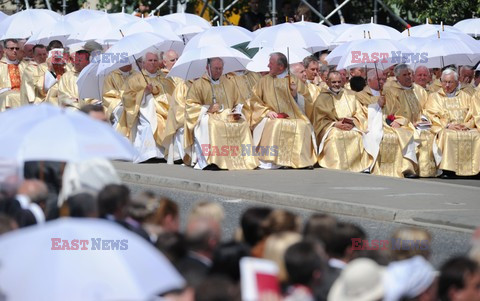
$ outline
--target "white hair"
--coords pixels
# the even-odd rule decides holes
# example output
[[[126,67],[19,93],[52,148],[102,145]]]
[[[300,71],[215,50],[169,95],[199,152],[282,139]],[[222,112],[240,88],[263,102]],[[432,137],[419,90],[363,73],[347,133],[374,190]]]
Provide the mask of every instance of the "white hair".
[[[147,53],[148,54],[152,54],[156,55],[158,59],[160,59],[159,54],[155,52],[148,52],[144,54],[141,59],[142,59],[143,62],[147,61],[146,60]]]
[[[406,69],[408,70],[410,69],[408,65],[406,64],[401,64],[397,65],[394,69],[394,72],[395,76],[399,76],[402,71]]]
[[[443,71],[441,76],[441,80],[443,80],[444,76],[448,75],[453,74],[455,81],[458,81],[458,74],[455,70],[448,68]]]

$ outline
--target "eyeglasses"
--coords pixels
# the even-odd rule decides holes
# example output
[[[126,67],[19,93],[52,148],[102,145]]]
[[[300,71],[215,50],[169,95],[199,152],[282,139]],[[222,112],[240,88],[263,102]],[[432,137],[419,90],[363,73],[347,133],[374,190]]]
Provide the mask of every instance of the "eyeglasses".
[[[18,47],[7,47],[6,49],[13,51],[13,50],[17,50],[17,51],[21,49]]]

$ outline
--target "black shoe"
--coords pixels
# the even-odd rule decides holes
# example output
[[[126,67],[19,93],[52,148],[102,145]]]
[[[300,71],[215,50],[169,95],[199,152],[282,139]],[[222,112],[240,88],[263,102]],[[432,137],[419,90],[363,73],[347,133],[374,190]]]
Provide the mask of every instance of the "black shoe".
[[[208,165],[204,168],[202,169],[204,170],[208,170],[217,171],[222,170],[215,164],[211,164],[209,165]]]
[[[177,159],[179,160],[175,160],[173,163],[176,165],[178,165],[183,164],[183,160],[181,159]]]
[[[413,179],[419,178],[420,177],[416,174],[412,173],[406,173],[405,175],[404,173],[404,178]]]
[[[313,170],[314,168],[314,166],[310,165],[311,166],[307,166],[303,168],[299,168],[301,169],[306,170]]]
[[[441,176],[440,177],[440,178],[445,179],[455,179],[456,177],[456,176],[455,172],[451,171],[443,170],[443,172]]]

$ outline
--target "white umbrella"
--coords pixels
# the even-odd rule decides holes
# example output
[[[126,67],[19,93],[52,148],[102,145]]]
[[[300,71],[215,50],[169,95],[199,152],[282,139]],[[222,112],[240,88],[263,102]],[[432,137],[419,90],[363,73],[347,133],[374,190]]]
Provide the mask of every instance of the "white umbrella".
[[[308,51],[302,48],[289,48],[287,51],[287,48],[278,48],[264,47],[258,51],[252,59],[252,61],[247,64],[247,70],[254,72],[265,72],[269,71],[268,64],[269,64],[270,54],[276,52],[280,52],[287,56],[288,54],[289,63],[291,64],[295,63],[302,62],[304,58],[311,55]]]
[[[0,22],[1,22],[10,16],[0,11]]]
[[[169,261],[145,239],[113,222],[99,219],[79,218],[63,218],[38,226],[33,226],[10,232],[0,237],[0,295],[9,300],[87,300],[150,300],[158,294],[182,288],[185,282]],[[63,245],[73,246],[76,241],[77,249],[61,249]],[[34,249],[35,256],[31,256]]]
[[[92,61],[92,63],[99,63],[97,74],[108,73],[123,66],[130,64],[135,64],[133,56],[137,59],[141,58],[142,55],[148,52],[155,52],[166,51],[172,48],[176,44],[174,43],[181,44],[180,39],[176,36],[171,38],[167,38],[162,35],[148,32],[136,33],[125,37],[119,41],[105,52],[98,57],[98,62]]]
[[[175,13],[163,16],[160,18],[180,25],[180,27],[176,29],[175,33],[178,35],[187,35],[199,33],[211,27],[210,23],[201,17],[193,14],[185,13]]]
[[[308,29],[307,27],[303,26],[294,25],[290,23],[284,23],[282,24],[273,26],[262,30],[262,32],[255,36],[248,46],[249,48],[269,46],[267,47],[279,48],[288,47],[293,48],[298,47],[307,49],[311,48],[320,49],[328,49],[328,44],[322,37]]]
[[[376,24],[372,22],[367,24],[356,25],[346,30],[336,38],[333,42],[335,44],[339,44],[355,40],[360,40],[365,38],[378,39],[388,39],[399,40],[403,37],[400,32],[393,28],[385,25]]]
[[[338,36],[342,34],[346,30],[355,26],[355,24],[344,23],[340,23],[342,24],[334,25],[329,27],[330,31],[332,32],[334,36]]]
[[[350,42],[346,44],[343,54],[338,62],[337,70],[359,67],[385,69],[395,64],[401,63],[403,60],[403,55],[406,54],[411,53],[410,49],[405,46],[401,43],[393,40],[381,39],[364,39]]]
[[[327,44],[331,44],[333,40],[334,40],[336,36],[330,28],[322,24],[310,22],[302,21],[298,22],[292,24],[296,26],[301,26],[305,27],[320,36],[326,43]],[[314,49],[312,49],[312,52],[318,52]],[[323,50],[322,48],[318,51]]]
[[[101,72],[101,73],[97,75],[98,69],[99,64],[91,63],[84,68],[80,73],[77,80],[78,91],[79,93],[79,98],[92,98],[102,100],[103,94],[103,85],[105,77],[105,72]]]
[[[26,43],[33,44],[39,44],[48,45],[49,42],[53,40],[58,40],[65,44],[67,40],[70,35],[75,29],[73,25],[69,22],[68,22],[66,18],[62,16],[62,17],[52,24],[39,28],[29,39]]]
[[[192,49],[209,46],[215,45],[219,45],[229,47],[242,43],[251,41],[252,37],[252,33],[243,27],[235,26],[229,25],[231,26],[219,26],[210,28],[203,32],[198,34],[191,39],[187,44],[184,50],[185,51]]]
[[[57,13],[44,9],[28,9],[19,12],[7,18],[0,23],[0,40],[11,39],[21,39],[29,37],[40,28],[50,25],[56,22],[60,17]]]
[[[444,32],[461,33],[462,31],[452,26],[442,24],[444,23],[438,24],[432,24],[428,23],[428,19],[427,18],[426,24],[423,24],[412,27],[403,31],[402,34],[403,36],[422,37],[427,37],[436,34],[439,30],[441,33]]]
[[[85,24],[89,22],[91,20],[102,16],[106,14],[105,12],[97,10],[84,9],[80,9],[80,10],[75,11],[66,15],[65,16],[66,21],[67,21],[73,24]]]
[[[68,109],[64,109],[47,104],[42,104],[34,106],[26,106],[0,113],[0,128],[5,129],[0,134],[0,158],[15,159],[20,162],[44,160],[55,161],[79,161],[94,158],[101,158],[127,160],[131,161],[135,153],[131,144],[122,136],[116,132],[107,124],[93,119],[82,113]]]
[[[170,77],[179,77],[187,80],[201,77],[206,71],[207,59],[217,57],[222,58],[224,62],[224,66],[223,70],[224,74],[234,71],[246,69],[246,65],[250,62],[249,58],[238,50],[232,48],[221,46],[209,46],[187,51],[182,54],[171,70],[168,75]]]
[[[452,26],[455,28],[461,31],[466,34],[473,35],[471,36],[477,37],[480,33],[480,18],[470,18],[472,19],[467,19],[460,21],[454,25]]]
[[[74,32],[71,33],[69,39],[85,41],[91,40],[102,39],[107,36],[108,32],[115,31],[119,32],[119,30],[125,23],[131,22],[126,19],[111,17],[108,13],[96,18],[85,24],[78,24],[75,28]]]
[[[149,32],[154,33],[160,33],[164,36],[166,36],[179,41],[178,36],[173,32],[178,25],[164,20],[157,17],[150,17],[145,19],[136,17],[136,20],[130,22],[122,25],[118,28],[115,28],[103,37],[103,41],[117,41],[127,36],[137,33]]]

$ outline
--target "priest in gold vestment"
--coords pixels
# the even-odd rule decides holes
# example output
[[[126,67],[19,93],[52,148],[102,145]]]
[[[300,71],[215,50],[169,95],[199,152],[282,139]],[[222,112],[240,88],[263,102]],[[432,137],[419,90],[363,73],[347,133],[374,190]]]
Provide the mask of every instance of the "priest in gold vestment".
[[[371,158],[364,149],[363,144],[363,134],[366,129],[367,121],[363,111],[361,104],[357,102],[355,92],[343,88],[343,82],[340,74],[336,71],[331,71],[327,79],[328,89],[323,89],[315,102],[313,115],[315,119],[313,124],[315,129],[316,139],[319,143],[318,158],[318,163],[321,167],[335,169],[346,170],[356,172],[362,172],[368,169],[372,163]]]
[[[252,117],[252,126],[254,130],[254,143],[260,150],[266,150],[258,157],[261,161],[260,168],[270,169],[282,167],[299,168],[311,168],[317,161],[315,148],[316,148],[315,136],[311,122],[300,109],[297,103],[303,98],[304,103],[312,103],[308,89],[296,76],[289,76],[287,71],[288,63],[287,58],[281,53],[272,53],[269,62],[269,74],[262,77],[254,88],[254,92],[251,102],[253,108]]]
[[[20,96],[23,102],[31,104],[37,104],[42,102],[45,100],[46,94],[43,88],[43,77],[45,76],[45,72],[48,72],[48,67],[46,62],[47,56],[47,50],[45,46],[40,44],[33,47],[33,60],[29,62],[23,73],[20,92]]]
[[[479,99],[477,94],[472,98],[465,92],[459,89],[458,75],[454,70],[446,69],[441,75],[442,89],[436,93],[430,94],[426,106],[426,112],[432,121],[432,129],[436,135],[434,151],[435,155],[435,159],[439,169],[443,170],[442,178],[448,178],[457,176],[470,176],[478,174],[480,170],[480,134],[478,130]]]
[[[3,42],[4,44],[5,56],[0,61],[0,112],[4,111],[5,109],[18,107],[22,105],[20,94],[21,78],[27,63],[19,61],[18,56],[20,49],[18,41],[13,39],[8,39]]]
[[[127,65],[113,71],[105,78],[103,86],[103,97],[102,105],[108,120],[112,123],[114,129],[118,123],[123,111],[122,98],[127,78],[132,74],[132,65]]]
[[[58,102],[60,106],[69,107],[79,109],[84,105],[89,104],[95,104],[100,102],[100,100],[91,99],[91,98],[80,99],[78,89],[77,80],[81,71],[89,64],[90,54],[84,50],[80,50],[75,53],[73,60],[74,70],[72,71],[68,71],[62,75],[58,83]]]
[[[233,81],[228,79],[222,74],[224,64],[222,58],[210,58],[207,64],[207,74],[193,82],[187,95],[185,118],[185,128],[184,145],[188,152],[192,154],[192,163],[198,169],[227,169],[231,170],[248,169],[255,169],[258,165],[258,159],[254,152],[249,122],[246,117],[249,109],[247,103],[243,101]],[[192,152],[187,150],[193,148]]]
[[[143,68],[142,73],[138,72],[134,73],[127,79],[122,98],[123,106],[123,112],[117,126],[117,130],[128,138],[133,144],[138,153],[134,160],[135,164],[156,158],[162,159],[164,156],[164,148],[161,146],[167,118],[170,100],[174,91],[174,87],[171,81],[165,78],[160,70],[160,67],[158,54],[147,52],[143,58]]]

